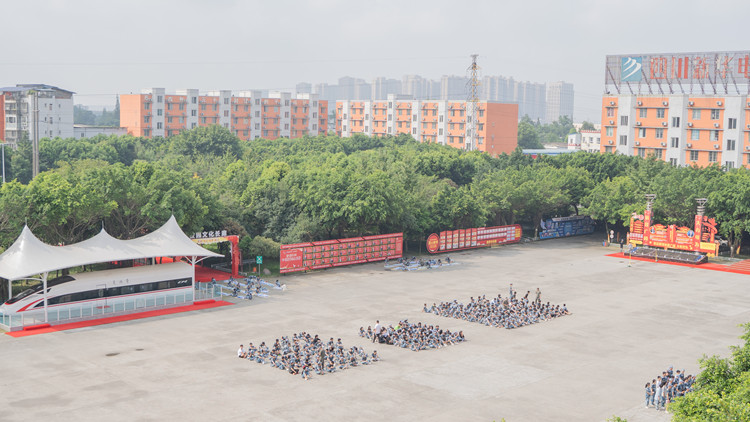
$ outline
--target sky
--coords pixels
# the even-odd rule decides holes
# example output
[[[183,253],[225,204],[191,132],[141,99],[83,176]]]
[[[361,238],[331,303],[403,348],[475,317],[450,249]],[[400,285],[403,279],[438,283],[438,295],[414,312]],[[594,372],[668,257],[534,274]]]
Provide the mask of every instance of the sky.
[[[264,89],[293,91],[297,82],[336,83],[339,77],[350,76],[370,80],[378,76],[400,79],[404,74],[416,74],[435,80],[444,75],[466,76],[471,54],[477,54],[482,75],[498,75],[534,82],[566,81],[575,84],[574,120],[600,122],[605,55],[740,50],[750,49],[746,28],[750,11],[749,1],[639,0],[450,1],[436,0],[367,1],[335,0],[304,1],[180,0],[0,0],[0,53],[0,86],[13,86],[20,83],[44,83],[76,92],[75,104],[112,108],[117,94],[139,93],[143,88],[164,87],[168,92],[193,87],[202,91],[225,89],[233,90]]]

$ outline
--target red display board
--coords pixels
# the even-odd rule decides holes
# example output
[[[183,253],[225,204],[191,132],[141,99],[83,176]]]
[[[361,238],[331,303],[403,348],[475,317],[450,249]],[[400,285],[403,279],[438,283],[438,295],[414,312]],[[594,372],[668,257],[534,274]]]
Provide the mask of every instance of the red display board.
[[[294,244],[282,245],[280,252],[280,272],[284,273],[349,265],[403,257],[403,233],[388,234]]]
[[[715,220],[706,216],[695,215],[695,230],[685,227],[678,227],[674,225],[665,226],[661,224],[652,224],[652,211],[647,209],[642,215],[632,214],[630,221],[630,231],[628,235],[629,244],[679,250],[692,251],[705,253],[709,256],[716,256],[718,252],[718,246],[715,242],[714,237],[717,232]]]
[[[463,229],[448,231],[443,231],[438,234],[432,233],[427,240],[427,250],[431,253],[436,253],[475,248],[488,247],[494,245],[512,243],[518,242],[521,238],[522,232],[520,225],[502,226]]]

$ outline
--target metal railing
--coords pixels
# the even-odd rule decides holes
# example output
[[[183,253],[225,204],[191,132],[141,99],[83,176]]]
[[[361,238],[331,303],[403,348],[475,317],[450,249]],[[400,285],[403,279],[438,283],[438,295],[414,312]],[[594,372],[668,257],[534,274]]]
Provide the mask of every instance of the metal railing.
[[[69,306],[63,309],[48,308],[47,324],[57,324],[87,320],[159,309],[192,304],[193,300],[193,290],[184,291],[138,297],[101,300],[82,303],[76,306]],[[0,313],[0,328],[9,331],[16,331],[26,327],[45,323],[43,310],[30,313],[25,313],[5,315]],[[195,301],[221,298],[217,286],[210,286],[205,283],[197,283],[195,291]]]

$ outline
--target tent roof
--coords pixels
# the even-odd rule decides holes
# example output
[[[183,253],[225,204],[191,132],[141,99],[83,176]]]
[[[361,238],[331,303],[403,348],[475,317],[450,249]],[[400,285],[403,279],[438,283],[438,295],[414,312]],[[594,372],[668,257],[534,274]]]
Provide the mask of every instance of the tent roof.
[[[95,263],[165,256],[211,256],[218,257],[222,255],[210,251],[196,244],[184,234],[173,216],[163,226],[153,232],[138,238],[127,240],[118,240],[109,235],[104,229],[96,236],[78,243],[64,246],[53,246],[40,241],[26,225],[17,239],[0,257],[0,277],[12,280],[20,279],[46,272]]]

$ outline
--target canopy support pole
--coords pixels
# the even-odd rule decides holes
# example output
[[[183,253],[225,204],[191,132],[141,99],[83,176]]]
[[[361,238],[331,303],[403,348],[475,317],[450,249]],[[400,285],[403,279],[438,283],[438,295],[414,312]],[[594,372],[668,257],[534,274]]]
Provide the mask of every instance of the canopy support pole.
[[[13,296],[12,295],[12,280],[10,279],[8,279],[8,299],[6,300],[10,300]]]
[[[48,321],[48,305],[47,284],[48,272],[44,272],[42,276],[43,287],[44,307],[44,322],[47,323]]]
[[[190,257],[190,262],[192,266],[192,277],[191,282],[192,300],[193,304],[195,301],[195,292],[196,288],[195,283],[195,266],[197,261],[195,256],[191,256],[193,257]]]

